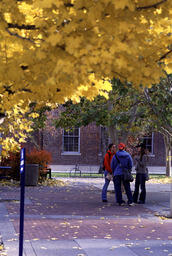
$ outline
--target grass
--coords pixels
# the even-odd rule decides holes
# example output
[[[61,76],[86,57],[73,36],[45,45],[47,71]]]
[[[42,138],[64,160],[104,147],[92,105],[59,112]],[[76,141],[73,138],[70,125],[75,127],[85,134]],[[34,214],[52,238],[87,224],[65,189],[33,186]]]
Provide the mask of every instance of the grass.
[[[164,175],[150,175],[150,179],[149,179],[148,183],[164,184],[171,183],[172,181],[172,177],[168,177]]]
[[[73,177],[82,178],[103,178],[102,174],[98,174],[92,173],[91,175],[88,173],[83,173],[82,172],[81,177],[79,173],[76,174],[72,173],[71,177],[70,174],[65,172],[60,172],[58,173],[52,173],[52,177],[68,177],[75,178]],[[172,182],[172,178],[165,175],[154,174],[150,174],[149,177],[149,181],[147,181],[147,183],[160,184],[168,184]],[[133,175],[135,179],[135,174],[133,174]]]
[[[102,174],[97,174],[93,173],[91,174],[87,173],[83,173],[82,172],[81,177],[79,173],[75,174],[73,172],[70,176],[70,173],[63,172],[60,172],[56,173],[52,173],[52,177],[79,177],[83,178],[83,177],[98,178],[102,178]]]
[[[72,173],[71,176],[70,175],[69,173],[65,172],[59,172],[57,173],[52,173],[52,177],[74,177],[80,177],[80,174],[78,173],[76,174]],[[150,174],[150,176],[149,174],[150,180],[157,180],[157,179],[159,180],[170,179],[170,177],[168,177],[165,175],[154,174]],[[87,173],[82,173],[81,176],[81,178],[85,177],[96,178],[102,178],[102,174],[94,173],[91,174]],[[132,175],[135,177],[135,174]]]

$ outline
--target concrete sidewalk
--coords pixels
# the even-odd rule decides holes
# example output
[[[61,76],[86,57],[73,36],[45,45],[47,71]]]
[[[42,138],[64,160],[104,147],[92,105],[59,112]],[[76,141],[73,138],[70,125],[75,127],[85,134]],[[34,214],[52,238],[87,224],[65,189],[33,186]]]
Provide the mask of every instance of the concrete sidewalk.
[[[140,255],[172,256],[172,219],[161,218],[156,215],[168,214],[169,210],[170,194],[169,196],[170,185],[147,184],[147,201],[145,205],[137,205],[133,207],[124,206],[120,208],[115,202],[115,196],[112,183],[109,188],[108,199],[109,203],[102,204],[101,199],[101,190],[104,180],[102,179],[60,179],[68,182],[62,187],[45,187],[41,186],[33,187],[26,187],[25,205],[24,242],[24,256],[105,256],[103,255],[112,256],[142,256]],[[0,255],[17,256],[18,252],[19,213],[20,187],[0,187],[0,231],[5,248],[5,251],[1,252]]]
[[[59,172],[63,172],[70,173],[70,171],[74,169],[75,165],[50,165],[50,167],[54,173]],[[86,172],[87,173],[98,173],[99,171],[100,165],[79,165],[79,171],[80,169],[82,173]],[[165,174],[166,172],[166,167],[164,166],[148,166],[149,173],[152,174]],[[135,173],[135,167],[133,167],[133,169],[132,173]]]

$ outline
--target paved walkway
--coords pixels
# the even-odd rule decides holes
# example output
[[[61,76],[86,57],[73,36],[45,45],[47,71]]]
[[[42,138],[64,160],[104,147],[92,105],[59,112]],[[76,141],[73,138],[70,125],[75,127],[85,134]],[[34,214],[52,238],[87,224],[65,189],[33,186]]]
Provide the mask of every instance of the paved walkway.
[[[112,183],[109,188],[108,197],[109,203],[101,203],[101,190],[103,183],[103,179],[84,179],[80,178],[68,179],[60,178],[68,183],[62,187],[45,187],[41,186],[33,187],[26,187],[25,204],[24,243],[24,256],[105,256],[142,256],[140,255],[172,256],[172,220],[159,216],[168,214],[170,210],[170,184],[165,185],[147,184],[147,203],[144,205],[137,205],[133,207],[124,206],[120,208],[115,202],[115,196]],[[0,231],[5,248],[5,251],[1,252],[0,255],[18,256],[18,246],[20,195],[20,188],[16,187],[0,187]]]

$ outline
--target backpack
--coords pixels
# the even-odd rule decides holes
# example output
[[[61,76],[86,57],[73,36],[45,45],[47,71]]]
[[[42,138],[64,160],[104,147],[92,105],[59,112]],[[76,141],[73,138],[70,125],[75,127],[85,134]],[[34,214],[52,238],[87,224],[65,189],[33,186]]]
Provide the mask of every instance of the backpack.
[[[105,172],[105,163],[104,165],[105,160],[105,156],[104,155],[103,164],[102,170],[103,169]],[[110,152],[107,152],[109,156],[109,159],[111,155]]]

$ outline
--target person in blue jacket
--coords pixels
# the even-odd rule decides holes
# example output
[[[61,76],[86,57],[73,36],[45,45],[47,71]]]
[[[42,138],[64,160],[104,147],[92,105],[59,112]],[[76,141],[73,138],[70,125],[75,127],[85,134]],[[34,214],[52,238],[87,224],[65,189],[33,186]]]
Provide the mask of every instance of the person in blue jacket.
[[[113,156],[111,163],[111,168],[113,172],[114,178],[113,177],[114,185],[115,189],[116,201],[120,206],[124,204],[125,202],[122,197],[122,193],[121,186],[123,184],[128,200],[128,205],[132,206],[133,204],[134,206],[133,199],[133,198],[130,186],[130,182],[128,181],[124,181],[124,177],[122,172],[122,168],[131,169],[133,165],[133,163],[131,155],[127,152],[125,151],[125,147],[126,147],[124,143],[120,143],[118,146],[119,151]]]

